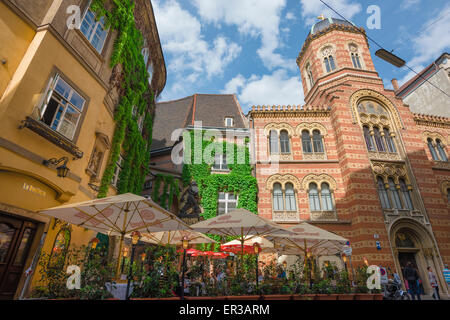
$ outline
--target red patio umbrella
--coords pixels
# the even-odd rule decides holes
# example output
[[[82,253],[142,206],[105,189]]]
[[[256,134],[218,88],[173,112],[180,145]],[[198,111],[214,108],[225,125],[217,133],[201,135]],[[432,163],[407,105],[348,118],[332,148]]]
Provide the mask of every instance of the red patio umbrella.
[[[245,245],[245,243],[242,247],[241,244],[232,244],[226,245],[226,244],[220,246],[220,250],[224,252],[231,252],[235,254],[242,254],[242,252],[245,254],[255,254],[253,246],[249,245]]]
[[[201,256],[211,256],[209,257],[220,259],[228,257],[229,255],[223,252],[204,251],[203,251],[199,251],[191,255],[194,257]]]
[[[187,256],[188,255],[193,255],[197,253],[198,251],[199,253],[199,250],[192,248],[188,249],[186,251]],[[183,253],[184,250],[182,249],[176,251],[179,253]]]

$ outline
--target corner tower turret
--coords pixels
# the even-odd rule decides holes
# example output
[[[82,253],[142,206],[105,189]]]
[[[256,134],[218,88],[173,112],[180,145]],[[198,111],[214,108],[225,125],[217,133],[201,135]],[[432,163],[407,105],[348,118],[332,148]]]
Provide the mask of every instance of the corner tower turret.
[[[355,25],[344,20],[332,18],[326,18],[314,24],[304,43],[297,59],[297,64],[300,70],[306,105],[313,103],[315,92],[320,91],[323,84],[350,74],[361,75],[369,73],[371,77],[378,76],[375,70],[371,57],[369,49],[369,45],[364,28],[358,28]]]

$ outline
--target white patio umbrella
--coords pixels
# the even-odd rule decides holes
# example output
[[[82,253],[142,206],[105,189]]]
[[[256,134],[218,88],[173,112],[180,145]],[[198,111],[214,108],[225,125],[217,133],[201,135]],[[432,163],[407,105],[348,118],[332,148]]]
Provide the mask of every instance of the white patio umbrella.
[[[294,234],[288,237],[273,235],[266,236],[266,238],[274,243],[275,248],[284,254],[306,254],[308,251],[316,255],[332,255],[342,251],[343,246],[348,240],[338,235],[320,228],[304,222],[287,229]]]
[[[274,247],[274,243],[263,237],[249,235],[251,236],[245,236],[244,239],[244,246],[248,246],[252,247],[254,244],[258,244],[261,249],[261,252],[266,253],[272,252],[276,252],[276,250]],[[233,240],[221,245],[224,247],[233,247],[240,248],[241,246],[241,241],[239,240]]]
[[[241,244],[243,254],[243,245],[246,240],[251,240],[256,237],[261,237],[269,235],[276,235],[282,237],[288,237],[294,234],[293,232],[286,229],[271,221],[253,213],[245,209],[237,209],[228,213],[191,225],[191,228],[199,232],[227,236],[237,237],[237,239]]]
[[[125,236],[136,231],[148,233],[164,231],[187,230],[192,229],[180,219],[170,212],[164,209],[151,200],[131,193],[119,195],[77,203],[69,204],[43,210],[40,213],[60,219],[75,225],[106,234],[120,236],[120,253],[123,249],[123,241]],[[118,263],[117,271],[119,274],[120,263]]]
[[[143,233],[141,240],[149,243],[165,245],[170,244],[174,245],[181,244],[183,239],[187,240],[192,244],[216,243],[216,241],[205,235],[199,232],[191,230],[179,230],[175,231],[166,231],[150,233]]]

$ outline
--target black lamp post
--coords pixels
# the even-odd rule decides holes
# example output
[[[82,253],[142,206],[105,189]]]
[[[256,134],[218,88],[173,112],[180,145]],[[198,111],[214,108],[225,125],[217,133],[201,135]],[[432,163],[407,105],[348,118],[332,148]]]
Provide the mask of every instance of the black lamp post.
[[[313,274],[312,268],[311,257],[311,253],[309,250],[307,253],[307,260],[309,271],[309,277],[310,289],[312,289],[313,282],[312,281],[312,272]]]
[[[125,260],[128,254],[128,247],[124,247],[123,252],[122,262],[121,269],[121,274],[123,274],[125,262]]]
[[[257,289],[259,285],[259,278],[258,261],[260,249],[260,247],[258,243],[254,243],[253,246],[256,257],[256,285]]]
[[[146,257],[146,253],[142,253],[141,256],[141,263],[142,261],[141,266],[141,274],[143,271],[143,269]]]
[[[44,160],[43,163],[45,166],[49,166],[50,164],[55,165],[57,165],[63,162],[63,164],[57,167],[57,176],[60,177],[65,178],[70,170],[66,165],[69,160],[68,157],[63,157],[59,159],[53,158],[52,158],[48,160]]]
[[[132,265],[133,267],[135,249],[138,242],[141,237],[141,236],[140,232],[136,231],[135,231],[131,234],[132,242],[132,248],[130,264],[128,277],[127,281],[126,296],[126,300],[129,300],[129,294],[130,282],[132,278]]]
[[[189,245],[189,241],[187,237],[184,237],[182,241],[183,252],[182,271],[181,291],[180,295],[181,299],[184,299],[184,294],[185,272],[186,253],[186,251]]]
[[[345,255],[343,255],[343,260],[346,273],[347,271],[348,273],[347,264],[347,256]]]

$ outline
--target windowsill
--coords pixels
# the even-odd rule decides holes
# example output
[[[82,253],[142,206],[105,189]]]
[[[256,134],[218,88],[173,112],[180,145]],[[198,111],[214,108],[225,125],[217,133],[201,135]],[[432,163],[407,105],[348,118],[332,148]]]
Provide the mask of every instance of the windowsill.
[[[400,215],[417,216],[423,216],[423,215],[419,210],[411,209],[413,210],[407,209],[383,209],[383,210],[386,214],[393,215],[397,215],[402,216]]]
[[[232,171],[229,169],[211,169],[211,173],[224,174],[230,173]]]
[[[27,128],[41,136],[62,149],[73,155],[75,158],[80,159],[83,157],[83,152],[70,140],[66,137],[51,128],[44,123],[40,121],[27,116],[25,120],[23,120],[21,126],[18,128]]]
[[[295,223],[300,221],[300,219],[299,214],[297,210],[292,211],[282,210],[281,211],[277,210],[273,210],[272,219],[274,222],[281,223]]]
[[[439,169],[450,170],[450,162],[448,161],[433,160],[432,167],[435,169]]]
[[[328,211],[311,211],[311,221],[337,221],[338,219],[336,210],[332,210]]]

